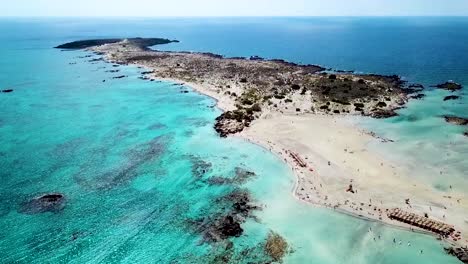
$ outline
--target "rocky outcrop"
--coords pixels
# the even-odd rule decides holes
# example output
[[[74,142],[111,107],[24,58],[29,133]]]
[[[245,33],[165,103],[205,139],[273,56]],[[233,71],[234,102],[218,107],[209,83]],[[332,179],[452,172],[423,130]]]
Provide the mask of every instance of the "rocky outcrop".
[[[249,114],[244,111],[240,110],[236,110],[234,111],[228,111],[222,114],[216,118],[216,122],[214,128],[220,135],[221,137],[225,137],[230,134],[234,134],[242,131],[245,127],[249,126],[254,119],[253,115]]]
[[[452,95],[444,97],[443,101],[454,100],[458,99],[461,97],[459,96]]]
[[[462,89],[462,85],[454,82],[449,81],[442,84],[435,85],[436,88],[452,91],[452,92],[458,90]]]
[[[66,200],[64,195],[60,193],[50,193],[48,194],[42,195],[34,198],[21,204],[19,212],[26,214],[35,214],[47,212],[57,212],[61,210],[65,207],[65,200]]]
[[[398,116],[398,114],[393,110],[389,110],[380,109],[373,111],[370,115],[371,117],[380,119],[384,118],[388,118],[396,116]]]
[[[117,43],[126,40],[130,43],[139,47],[145,49],[151,46],[171,43],[174,42],[179,42],[176,40],[172,40],[160,38],[131,38],[127,39],[121,38],[117,38],[113,39],[97,39],[77,41],[67,43],[54,47],[60,49],[84,49],[102,45],[107,44]]]
[[[444,248],[447,253],[448,254],[456,257],[462,262],[466,264],[468,264],[468,248],[466,247],[461,247],[457,248],[453,247],[447,247],[449,248]]]
[[[455,116],[444,116],[446,122],[457,125],[468,125],[468,118],[459,117]]]

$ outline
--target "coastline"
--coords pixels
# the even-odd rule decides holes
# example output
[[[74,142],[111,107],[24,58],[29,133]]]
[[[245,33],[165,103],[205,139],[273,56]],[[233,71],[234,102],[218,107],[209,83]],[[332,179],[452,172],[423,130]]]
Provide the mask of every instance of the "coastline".
[[[385,209],[402,206],[406,196],[400,195],[401,200],[396,202],[392,199],[384,200],[379,206],[352,199],[352,195],[346,195],[345,189],[348,184],[344,181],[333,183],[331,190],[323,190],[313,195],[320,183],[314,188],[312,183],[305,181],[311,179],[322,180],[321,176],[316,171],[312,172],[302,168],[291,157],[287,152],[286,146],[280,142],[289,136],[270,137],[268,131],[279,131],[270,126],[278,125],[279,121],[271,121],[278,119],[281,115],[270,117],[276,113],[265,113],[248,128],[241,132],[233,135],[263,148],[279,158],[290,168],[295,177],[291,192],[297,201],[313,206],[328,208],[337,212],[368,221],[377,221],[385,225],[435,237],[453,246],[466,246],[468,241],[456,241],[446,238],[440,237],[434,233],[400,222],[392,220],[384,213]],[[390,177],[395,187],[401,187],[402,184],[411,179],[407,176],[409,172],[400,168],[398,164],[393,164],[379,154],[369,150],[367,144],[372,141],[381,144],[388,143],[386,139],[379,138],[370,131],[366,131],[362,128],[357,126],[352,120],[355,116],[346,117],[318,114],[282,115],[288,121],[298,123],[310,121],[322,121],[320,128],[331,131],[337,128],[345,130],[347,135],[352,134],[359,136],[357,141],[364,153],[369,153],[368,157],[373,156],[382,163],[387,164],[383,167],[392,172],[401,175],[399,179],[395,179],[389,174],[384,177]],[[234,103],[231,98],[220,93],[216,92],[216,88],[175,79],[167,78],[160,78],[154,75],[155,80],[167,81],[189,87],[198,93],[211,98],[215,100],[217,108],[224,112],[235,108]],[[410,200],[419,201],[412,204],[412,210],[421,214],[425,211],[429,211],[439,215],[438,220],[447,221],[442,216],[445,209],[430,206],[431,201],[425,202],[417,198]],[[328,161],[318,158],[308,157],[305,151],[294,150],[306,158],[309,164],[321,164],[317,167],[326,168]],[[415,190],[417,196],[423,194],[431,187],[419,181],[412,181],[413,185],[419,185],[418,188],[408,190],[408,194]],[[345,170],[336,163],[331,166],[333,171],[324,174],[336,174]],[[373,163],[367,158],[359,155],[358,159],[366,163]],[[463,213],[453,218],[463,223]],[[377,194],[379,190],[370,194],[360,196],[367,198]],[[341,150],[338,146],[328,146],[333,148],[333,153]],[[368,188],[363,180],[360,184],[363,188]],[[375,213],[375,207],[381,210],[381,214]],[[462,236],[466,237],[466,230],[462,230]],[[350,201],[347,205],[339,202]],[[323,187],[330,183],[322,182]],[[432,194],[424,197],[428,200]],[[314,192],[307,192],[307,187]],[[302,133],[291,133],[296,135]],[[145,65],[136,65],[141,67]],[[366,206],[360,205],[362,203]]]
[[[406,99],[400,88],[388,89],[391,93],[388,98],[389,104],[384,104],[387,110],[372,108],[372,102],[379,98],[362,103],[353,111],[340,108],[338,116],[330,113],[329,105],[310,110],[311,106],[310,97],[314,98],[313,103],[324,99],[316,96],[315,91],[300,94],[293,91],[290,95],[291,100],[285,104],[280,100],[274,107],[264,106],[260,112],[252,114],[242,121],[233,119],[232,114],[239,110],[239,95],[244,95],[249,88],[242,79],[236,81],[229,77],[226,85],[226,77],[219,75],[209,75],[212,65],[223,59],[211,54],[146,51],[125,41],[114,44],[107,44],[88,49],[96,54],[102,56],[105,61],[123,65],[131,64],[151,71],[144,73],[143,79],[168,81],[193,88],[197,92],[215,99],[217,107],[223,111],[220,121],[225,130],[218,132],[223,136],[233,134],[270,150],[291,167],[296,177],[296,183],[293,189],[293,194],[298,200],[317,206],[324,206],[361,218],[379,221],[390,225],[438,236],[419,228],[389,219],[386,213],[395,208],[402,208],[410,212],[453,225],[457,231],[461,231],[462,237],[444,239],[451,244],[465,246],[468,242],[468,228],[463,213],[468,211],[465,194],[458,193],[453,195],[458,204],[452,202],[452,195],[448,196],[423,182],[411,178],[412,171],[407,171],[398,164],[392,164],[384,158],[368,150],[367,143],[373,140],[388,141],[378,137],[372,132],[365,132],[360,128],[349,124],[347,117],[359,115],[370,115],[376,117],[388,117],[394,114],[393,110],[398,109]],[[392,76],[369,75],[370,80],[356,79],[361,75],[342,75],[341,81],[364,84],[372,86],[374,93],[379,86],[380,78],[394,80]],[[264,67],[255,65],[284,66],[284,62],[256,60],[250,62],[233,58],[227,60],[234,64],[239,63],[245,67]],[[199,63],[209,61],[207,69],[198,69]],[[299,167],[298,160],[293,155],[303,158],[307,161]],[[186,64],[190,65],[188,69],[172,69]],[[332,106],[343,105],[340,101],[334,102]],[[303,73],[306,78],[313,76],[308,73]],[[312,140],[309,133],[314,131]],[[229,113],[231,117],[222,116]],[[197,72],[186,72],[193,69]],[[371,78],[379,78],[377,82]],[[244,111],[242,119],[246,118]]]

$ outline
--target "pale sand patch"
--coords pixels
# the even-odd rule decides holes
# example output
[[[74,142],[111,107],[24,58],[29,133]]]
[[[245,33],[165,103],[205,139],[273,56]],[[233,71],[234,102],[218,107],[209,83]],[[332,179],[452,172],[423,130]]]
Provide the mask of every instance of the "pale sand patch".
[[[436,219],[455,226],[456,229],[462,232],[462,240],[457,243],[467,244],[468,232],[468,213],[467,194],[452,192],[442,192],[412,176],[417,172],[412,172],[396,164],[392,164],[386,159],[373,151],[367,146],[369,142],[380,140],[354,126],[347,117],[318,115],[311,114],[289,115],[271,112],[263,115],[252,123],[251,127],[242,132],[240,136],[244,137],[269,149],[273,152],[280,155],[282,159],[290,165],[298,179],[294,191],[296,197],[302,201],[326,206],[351,213],[355,215],[378,220],[391,224],[409,228],[411,226],[392,221],[386,217],[385,209],[389,209],[397,207],[422,215],[426,212],[431,219]],[[299,154],[313,171],[299,167],[286,151],[292,151]],[[356,193],[345,192],[351,183]],[[410,205],[405,204],[405,199],[409,199]]]

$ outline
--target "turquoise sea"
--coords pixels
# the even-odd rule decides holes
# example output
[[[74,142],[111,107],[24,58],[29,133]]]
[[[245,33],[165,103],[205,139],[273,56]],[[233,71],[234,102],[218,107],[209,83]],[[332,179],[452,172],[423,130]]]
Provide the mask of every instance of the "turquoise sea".
[[[245,56],[256,55],[367,73],[398,74],[409,81],[425,84],[426,99],[410,101],[399,117],[383,120],[360,119],[358,123],[396,141],[387,148],[379,150],[415,169],[415,176],[432,183],[435,189],[446,190],[448,183],[462,190],[468,190],[468,138],[463,136],[464,128],[446,124],[441,115],[452,114],[468,117],[468,53],[468,18],[185,18],[153,19],[119,18],[112,19],[18,18],[0,19],[0,89],[14,89],[13,93],[0,93],[0,263],[227,263],[267,263],[271,260],[262,251],[269,232],[276,232],[287,240],[292,249],[283,263],[358,264],[440,263],[449,264],[460,261],[443,253],[443,244],[433,238],[358,219],[321,208],[316,208],[297,202],[292,195],[294,177],[288,167],[266,150],[237,138],[220,139],[212,129],[215,119],[220,113],[212,99],[172,83],[144,81],[138,78],[142,70],[131,66],[114,67],[101,61],[93,61],[85,51],[62,51],[51,48],[64,42],[80,39],[114,37],[162,37],[177,39],[182,42],[154,48],[168,50],[208,51],[228,56]],[[233,204],[228,195],[239,190],[249,193],[261,208],[242,224],[245,233],[232,239],[233,245],[207,243],[203,241],[204,228],[196,224],[199,219],[210,221],[229,211]],[[22,209],[24,202],[38,195],[58,191],[66,196],[65,207],[57,212],[27,214]],[[442,98],[451,93],[432,89],[430,85],[452,80],[465,84],[465,89],[452,94],[463,96],[460,100],[443,102]],[[255,176],[244,184],[212,185],[208,179],[214,177],[234,178],[239,169],[255,172]],[[118,75],[129,76],[121,79],[111,79]],[[403,244],[393,243],[394,238]]]

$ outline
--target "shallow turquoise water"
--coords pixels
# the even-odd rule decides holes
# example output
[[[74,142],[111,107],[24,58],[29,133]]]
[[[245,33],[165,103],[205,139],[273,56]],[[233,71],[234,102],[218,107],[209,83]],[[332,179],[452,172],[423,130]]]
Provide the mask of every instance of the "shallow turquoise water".
[[[262,246],[269,231],[277,232],[287,239],[294,251],[285,258],[287,263],[459,263],[456,259],[445,255],[439,242],[432,238],[360,220],[325,209],[314,208],[297,202],[291,194],[294,178],[288,168],[276,157],[262,148],[234,138],[220,139],[212,129],[214,119],[219,113],[213,100],[194,92],[180,93],[187,88],[167,83],[138,80],[139,69],[132,67],[118,67],[120,73],[105,72],[115,68],[102,62],[92,63],[84,52],[61,52],[50,47],[70,39],[135,34],[160,36],[164,30],[172,29],[170,37],[187,36],[205,26],[207,36],[215,36],[218,30],[240,30],[248,20],[226,29],[226,21],[191,22],[185,20],[110,22],[105,20],[91,21],[19,21],[5,20],[0,22],[2,58],[0,62],[0,87],[13,87],[14,93],[0,94],[0,177],[2,181],[0,211],[0,262],[41,263],[97,263],[216,263],[214,257],[224,249],[202,242],[202,234],[189,221],[223,212],[227,205],[218,199],[236,188],[246,188],[264,209],[256,213],[258,220],[249,219],[243,226],[245,234],[234,239],[234,263],[264,260]],[[66,207],[61,212],[30,215],[20,213],[21,203],[34,196],[46,192],[61,192],[67,196]],[[257,176],[242,186],[211,186],[204,181],[211,176],[233,177],[236,166],[256,172]],[[258,32],[269,32],[279,24],[274,20],[253,28]],[[413,142],[416,133],[401,130],[397,135],[401,142]],[[282,30],[297,35],[297,22],[284,23]],[[205,174],[192,171],[195,164],[207,165]],[[389,120],[387,125],[405,128],[403,121]],[[459,127],[443,126],[455,137]],[[235,52],[247,56],[248,45]],[[460,159],[460,150],[453,148],[455,158]],[[404,111],[419,108],[417,102]],[[402,241],[402,245],[394,245],[393,238]],[[122,74],[129,76],[122,79],[111,78]],[[224,49],[237,46],[219,45]],[[430,138],[438,138],[436,130]]]

